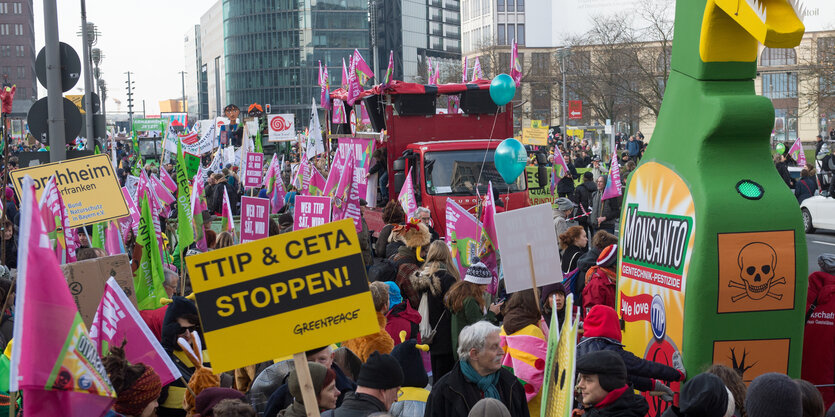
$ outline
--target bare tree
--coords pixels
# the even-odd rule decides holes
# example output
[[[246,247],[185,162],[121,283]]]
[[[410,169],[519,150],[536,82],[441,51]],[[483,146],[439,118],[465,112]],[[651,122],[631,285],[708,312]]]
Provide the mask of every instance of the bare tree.
[[[823,135],[829,130],[835,128],[835,119],[830,118],[835,112],[835,36],[814,38],[809,53],[798,54],[800,70],[804,79],[808,82],[810,88],[798,88],[799,110],[805,113],[810,113],[816,116],[820,115],[826,125],[820,126]]]

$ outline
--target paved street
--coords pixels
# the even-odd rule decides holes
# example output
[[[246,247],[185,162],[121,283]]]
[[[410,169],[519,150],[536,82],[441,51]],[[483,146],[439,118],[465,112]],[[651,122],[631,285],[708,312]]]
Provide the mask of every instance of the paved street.
[[[835,231],[831,230],[818,229],[815,234],[807,234],[807,242],[809,273],[819,270],[817,263],[817,257],[823,253],[835,253]]]

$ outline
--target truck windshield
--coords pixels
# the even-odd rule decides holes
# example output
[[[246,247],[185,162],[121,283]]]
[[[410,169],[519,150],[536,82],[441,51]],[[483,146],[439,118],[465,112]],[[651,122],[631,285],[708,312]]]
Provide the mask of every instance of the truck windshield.
[[[484,195],[487,191],[488,181],[492,181],[492,186],[502,193],[508,192],[508,186],[497,171],[494,164],[494,150],[488,150],[485,160],[484,150],[471,150],[428,152],[424,155],[425,166],[426,189],[430,195],[476,195],[476,185],[478,181],[478,193]],[[525,191],[524,175],[520,175],[514,183],[510,184],[509,192]],[[479,172],[483,163],[483,171],[479,181]]]

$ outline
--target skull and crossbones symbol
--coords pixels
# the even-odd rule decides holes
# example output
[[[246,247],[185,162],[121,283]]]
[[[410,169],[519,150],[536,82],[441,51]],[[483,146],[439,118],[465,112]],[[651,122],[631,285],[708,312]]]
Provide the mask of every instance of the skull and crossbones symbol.
[[[775,272],[777,260],[776,252],[770,245],[760,242],[754,242],[746,245],[740,250],[738,257],[738,265],[740,269],[740,276],[742,283],[730,280],[727,286],[744,290],[745,291],[731,298],[732,302],[736,302],[746,297],[752,300],[760,300],[767,296],[778,300],[782,300],[782,294],[772,293],[772,288],[779,284],[786,284],[786,279],[782,277],[775,279]]]

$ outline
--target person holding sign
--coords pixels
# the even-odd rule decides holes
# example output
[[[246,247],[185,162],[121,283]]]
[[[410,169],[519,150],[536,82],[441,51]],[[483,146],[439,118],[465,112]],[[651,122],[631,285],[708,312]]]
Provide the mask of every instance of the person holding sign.
[[[509,409],[511,417],[529,417],[528,406],[524,388],[518,379],[510,372],[502,367],[503,350],[500,344],[500,328],[485,321],[480,321],[463,329],[460,335],[460,345],[458,349],[458,361],[452,370],[435,383],[427,400],[425,417],[466,417],[477,402],[483,398],[493,398],[501,401]]]
[[[473,258],[473,263],[468,269],[463,281],[459,281],[452,286],[445,297],[444,301],[451,315],[451,336],[453,353],[457,352],[459,335],[464,327],[485,320],[494,324],[499,324],[496,316],[500,313],[503,302],[493,304],[487,307],[484,294],[492,279],[492,275],[486,266],[477,258]]]

